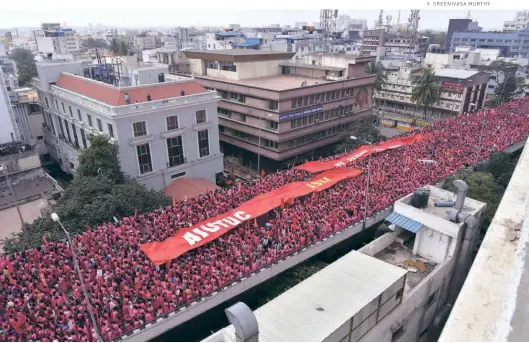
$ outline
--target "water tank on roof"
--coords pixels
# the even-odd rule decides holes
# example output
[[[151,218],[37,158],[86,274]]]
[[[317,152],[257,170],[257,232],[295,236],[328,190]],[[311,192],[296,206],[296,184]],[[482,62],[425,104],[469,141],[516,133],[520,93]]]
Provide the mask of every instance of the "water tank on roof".
[[[423,188],[417,188],[414,192],[412,196],[411,203],[412,206],[416,208],[420,208],[422,209],[427,207],[428,202],[430,193],[429,189]]]

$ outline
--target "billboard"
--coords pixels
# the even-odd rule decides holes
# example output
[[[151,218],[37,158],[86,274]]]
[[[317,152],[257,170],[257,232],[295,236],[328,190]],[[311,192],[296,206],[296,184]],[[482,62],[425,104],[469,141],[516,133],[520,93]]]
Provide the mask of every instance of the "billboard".
[[[322,106],[320,105],[316,106],[286,113],[280,114],[279,119],[281,121],[285,120],[289,120],[309,115],[323,111],[322,110]]]
[[[456,93],[463,93],[464,89],[465,86],[461,84],[450,82],[443,81],[441,86],[443,90],[444,91]]]

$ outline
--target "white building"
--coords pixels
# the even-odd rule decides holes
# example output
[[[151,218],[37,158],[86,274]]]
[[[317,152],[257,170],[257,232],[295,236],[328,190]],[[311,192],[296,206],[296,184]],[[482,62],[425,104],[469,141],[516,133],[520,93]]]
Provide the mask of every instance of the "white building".
[[[120,88],[81,76],[89,72],[88,64],[82,61],[52,62],[36,63],[39,77],[32,82],[39,92],[40,104],[44,113],[45,128],[44,133],[50,155],[59,162],[64,172],[75,173],[79,151],[90,145],[90,135],[106,135],[119,144],[119,156],[123,173],[154,189],[163,189],[173,180],[180,177],[203,178],[215,183],[216,174],[223,171],[223,158],[219,146],[218,118],[216,105],[219,99],[216,91],[208,91],[193,79]]]
[[[4,74],[0,69],[0,144],[9,143],[9,142],[18,141],[20,138],[13,111],[12,111],[10,98],[7,89],[7,85],[4,78]]]
[[[67,28],[61,28],[59,24],[42,24],[42,29],[33,31],[33,36],[36,43],[38,52],[45,54],[58,54],[62,55],[67,54],[71,54],[79,51],[80,47],[79,38],[74,30]]]
[[[232,49],[232,43],[238,42],[242,43],[244,40],[244,36],[241,32],[235,31],[224,32],[206,33],[205,38],[206,36],[206,50],[219,50]]]
[[[253,312],[245,304],[239,303],[225,310],[231,325],[206,338],[206,342],[265,341],[281,342],[285,341],[380,342],[404,342],[428,340],[429,335],[440,330],[438,319],[446,310],[446,304],[454,299],[453,292],[457,293],[471,264],[474,244],[479,233],[479,224],[486,204],[466,197],[467,185],[458,179],[458,199],[454,194],[432,186],[427,187],[430,193],[426,208],[417,208],[411,205],[412,193],[395,203],[393,212],[385,219],[393,223],[391,230],[358,251],[353,251],[274,299]],[[436,207],[435,202],[452,201],[450,209],[458,219],[454,221],[446,217],[447,207]]]
[[[528,27],[529,23],[529,11],[517,11],[514,20],[506,21],[504,22],[503,31],[506,32],[516,32]]]

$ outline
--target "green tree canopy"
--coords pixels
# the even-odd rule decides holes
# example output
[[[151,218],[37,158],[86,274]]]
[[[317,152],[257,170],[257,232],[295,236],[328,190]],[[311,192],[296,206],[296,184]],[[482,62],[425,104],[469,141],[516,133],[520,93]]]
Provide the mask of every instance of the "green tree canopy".
[[[154,209],[170,205],[170,199],[161,192],[148,189],[134,180],[127,179],[121,172],[117,155],[118,151],[117,146],[111,143],[107,136],[93,136],[90,147],[81,152],[77,172],[72,182],[52,210],[59,215],[63,224],[72,234],[76,234],[84,230],[86,224],[95,227],[105,222],[113,222],[114,217],[119,219],[123,217],[133,215],[136,209],[141,213],[148,212]],[[41,246],[42,238],[45,233],[48,241],[63,239],[64,235],[59,226],[47,216],[38,218],[34,223],[24,225],[22,232],[15,234],[4,240],[4,251],[9,252],[20,251],[32,247]]]
[[[373,115],[368,117],[364,117],[353,123],[354,129],[344,136],[341,142],[335,146],[335,151],[339,153],[352,150],[359,146],[367,144],[363,140],[373,143],[386,140],[385,137],[380,135],[380,132],[378,127],[374,125],[375,123]],[[349,137],[351,136],[356,136],[362,140],[354,140]]]
[[[439,77],[436,76],[432,68],[425,69],[423,74],[418,80],[414,82],[414,86],[412,92],[411,101],[423,106],[423,114],[425,120],[426,118],[426,112],[428,108],[435,104],[439,103],[440,98],[441,94],[441,83]]]
[[[32,78],[37,76],[37,71],[34,59],[34,56],[31,51],[21,48],[14,48],[10,53],[10,58],[15,61],[18,73],[18,82],[21,87],[26,86]]]

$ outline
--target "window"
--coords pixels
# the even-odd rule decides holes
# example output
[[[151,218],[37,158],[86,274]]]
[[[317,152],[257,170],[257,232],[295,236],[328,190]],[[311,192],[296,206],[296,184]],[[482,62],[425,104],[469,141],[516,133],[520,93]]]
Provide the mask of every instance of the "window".
[[[240,116],[240,121],[242,122],[246,122],[246,115],[241,113]]]
[[[403,289],[400,289],[396,294],[396,300],[398,300],[402,298],[403,293]]]
[[[198,110],[200,111],[196,111],[196,123],[198,124],[205,123],[206,121],[206,111],[204,110]]]
[[[292,108],[296,108],[297,106],[297,99],[292,99],[291,102],[291,106]]]
[[[404,325],[402,323],[394,332],[393,330],[392,336],[392,340],[390,341],[394,342],[398,341],[401,338],[405,331],[404,329]]]
[[[278,128],[278,122],[273,121],[269,121],[269,125],[270,129],[277,130]]]
[[[78,148],[79,148],[79,145],[77,133],[75,126],[73,123],[71,123],[73,135],[74,137],[75,147]]]
[[[101,120],[97,118],[96,120],[98,128],[100,132],[103,132],[103,129]]]
[[[270,110],[277,111],[278,109],[278,101],[270,100],[269,107]]]
[[[58,102],[55,98],[55,109],[58,110],[59,110]]]
[[[92,118],[90,114],[87,114],[87,120],[90,127],[93,127]]]
[[[45,97],[46,107],[50,108],[49,107],[49,102],[47,97]]]
[[[82,117],[81,112],[78,108],[77,111],[79,121],[83,122],[82,121]]]
[[[173,115],[173,116],[166,117],[166,121],[167,131],[175,130],[179,128],[178,125],[178,119],[177,115]]]
[[[63,113],[66,113],[64,104],[65,103],[61,102],[62,108]]]
[[[137,122],[133,123],[133,131],[134,137],[139,137],[147,135],[146,121],[142,121],[141,122]]]
[[[37,136],[36,139],[38,140],[42,140],[43,138],[43,136]]]
[[[69,113],[72,118],[73,116],[73,114],[71,106],[68,106],[69,110]]]
[[[176,173],[171,175],[171,179],[176,179],[182,177],[186,175],[186,172],[179,172],[181,173]]]
[[[150,147],[149,143],[145,143],[147,144],[139,145],[136,147],[137,151],[138,162],[140,175],[153,171],[152,164],[150,151]]]
[[[208,134],[208,130],[203,130],[198,132],[199,153],[200,158],[201,157],[208,156],[209,154],[209,145]]]
[[[436,300],[437,291],[436,291],[430,295],[426,303],[426,308],[429,308]]]
[[[81,137],[83,146],[83,148],[87,148],[86,138],[84,129],[80,128]]]
[[[62,121],[60,117],[58,117],[59,124],[62,138],[64,139],[65,136],[64,129]]]
[[[169,163],[169,167],[180,165],[184,163],[184,158],[182,140],[181,136],[171,138],[167,139],[167,147]]]
[[[114,138],[114,133],[112,124],[107,124],[108,132],[110,137]]]
[[[64,121],[65,127],[68,139],[68,140],[71,144],[72,141],[69,129],[68,123],[65,119]]]

